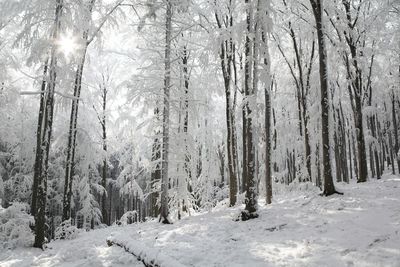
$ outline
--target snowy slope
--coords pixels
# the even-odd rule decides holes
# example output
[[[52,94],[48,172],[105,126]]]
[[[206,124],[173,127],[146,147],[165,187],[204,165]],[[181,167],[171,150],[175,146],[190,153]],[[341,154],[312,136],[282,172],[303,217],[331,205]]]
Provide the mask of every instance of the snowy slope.
[[[134,267],[136,266],[143,267],[143,264],[139,262],[129,254],[117,247],[108,247],[106,243],[106,238],[111,232],[116,230],[116,228],[112,227],[79,234],[79,237],[73,240],[55,241],[48,244],[48,248],[43,253],[41,250],[32,248],[19,248],[15,250],[3,251],[0,252],[0,267],[7,267],[14,266],[19,267],[40,266],[44,266],[48,267],[52,266],[69,267],[84,267],[88,266],[99,267],[120,267],[127,266]]]
[[[335,195],[327,198],[318,196],[317,191],[304,185],[294,191],[279,186],[273,205],[266,207],[260,203],[260,219],[243,222],[237,222],[233,220],[237,216],[239,208],[217,208],[212,212],[186,218],[171,225],[161,225],[154,221],[142,224],[123,227],[114,227],[82,234],[79,238],[71,241],[58,241],[50,244],[51,249],[42,254],[32,249],[22,249],[0,253],[0,266],[45,266],[140,266],[133,256],[117,246],[106,248],[106,237],[122,244],[137,255],[152,258],[162,266],[347,266],[400,266],[400,178],[387,175],[380,181],[373,180],[363,184],[337,185],[340,191],[344,192],[343,196]]]

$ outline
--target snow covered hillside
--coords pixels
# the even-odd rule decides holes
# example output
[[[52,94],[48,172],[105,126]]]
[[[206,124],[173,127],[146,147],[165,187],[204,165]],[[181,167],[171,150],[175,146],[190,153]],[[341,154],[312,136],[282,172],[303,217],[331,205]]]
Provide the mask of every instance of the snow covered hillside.
[[[81,234],[75,240],[50,242],[48,249],[43,252],[31,248],[2,251],[0,255],[0,267],[19,266],[144,266],[134,256],[118,246],[107,247],[106,239],[124,246],[132,253],[147,261],[152,261],[160,266],[326,266],[400,266],[400,177],[387,175],[382,179],[360,184],[338,184],[337,188],[345,195],[334,195],[326,198],[318,195],[311,185],[302,185],[298,188],[275,188],[275,196],[273,204],[266,207],[260,202],[260,218],[244,222],[235,220],[240,208],[217,207],[212,212],[186,218],[171,225],[162,225],[154,221],[122,227],[116,226]]]

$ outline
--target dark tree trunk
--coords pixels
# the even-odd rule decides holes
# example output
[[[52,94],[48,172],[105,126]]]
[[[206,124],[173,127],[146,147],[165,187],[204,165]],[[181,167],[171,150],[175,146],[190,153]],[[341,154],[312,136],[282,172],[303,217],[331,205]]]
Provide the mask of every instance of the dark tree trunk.
[[[223,188],[225,185],[225,154],[224,143],[221,144],[223,145],[218,145],[217,153],[219,161],[219,168],[221,179],[219,186],[221,188]]]
[[[246,167],[246,176],[242,179],[246,181],[245,186],[246,194],[245,207],[245,211],[242,212],[242,220],[246,220],[258,217],[257,210],[257,196],[255,170],[255,150],[253,142],[253,105],[256,88],[255,88],[257,76],[257,68],[252,69],[254,60],[258,60],[257,49],[253,50],[253,43],[250,34],[257,34],[257,26],[253,27],[252,25],[253,21],[253,13],[251,5],[252,5],[251,1],[245,0],[246,6],[246,14],[247,30],[245,46],[245,80],[244,97],[245,95],[244,103],[245,115],[244,119],[245,123],[244,128],[244,143],[243,145],[246,149],[245,161],[243,162],[243,166]]]
[[[394,138],[394,151],[393,156],[394,154],[394,159],[397,160],[398,167],[398,171],[400,174],[400,157],[398,156],[399,152],[399,147],[398,132],[398,128],[396,112],[396,108],[395,95],[393,90],[391,95],[392,105],[392,119]],[[394,167],[394,161],[392,164],[393,164]]]
[[[163,114],[163,131],[161,173],[162,176],[161,181],[161,201],[160,218],[160,222],[166,224],[170,224],[169,217],[169,203],[168,194],[169,182],[168,171],[169,159],[168,155],[169,149],[169,141],[170,111],[170,96],[171,74],[171,54],[172,32],[172,4],[171,0],[166,0],[166,22],[165,29],[166,31],[165,36],[166,40],[165,47],[165,66],[164,89]]]
[[[323,186],[322,187],[321,171],[321,167],[320,150],[320,144],[318,143],[316,147],[316,161],[317,169],[316,186],[319,187],[321,190]]]
[[[265,159],[266,177],[266,204],[271,204],[272,202],[272,187],[271,166],[271,103],[270,90],[266,89],[269,87],[266,87],[265,92],[265,130],[266,138],[265,136],[266,144],[266,149],[265,153],[266,153]],[[273,86],[272,84],[271,87]]]
[[[319,57],[319,65],[321,93],[321,110],[322,114],[321,119],[322,125],[321,129],[322,137],[322,163],[323,167],[324,189],[323,194],[326,196],[332,195],[336,192],[333,181],[331,170],[330,154],[329,133],[329,111],[328,80],[327,63],[326,50],[324,38],[322,17],[323,13],[322,0],[310,0],[312,7],[315,19],[316,24],[318,41]]]
[[[43,134],[43,122],[45,110],[46,95],[46,91],[48,66],[48,60],[46,60],[44,67],[43,74],[43,78],[41,86],[40,100],[40,104],[38,118],[38,122],[36,136],[37,136],[36,149],[34,169],[34,175],[32,189],[31,215],[35,217],[36,211],[36,206],[38,186],[38,179],[40,175],[41,171],[42,163],[42,156],[41,152],[42,152],[40,148]]]
[[[74,171],[76,144],[77,126],[79,103],[81,89],[82,75],[85,58],[86,53],[84,52],[82,58],[75,75],[74,90],[74,98],[72,102],[70,117],[68,139],[67,149],[66,170],[65,178],[64,183],[63,208],[63,221],[67,220],[71,218],[71,206],[72,190]]]
[[[268,48],[268,44],[266,36],[266,31],[265,26],[261,26],[262,30],[261,35],[262,45],[264,48],[261,55],[264,59],[264,65],[265,71],[263,74],[265,83],[264,95],[265,93],[265,143],[266,147],[265,154],[265,162],[266,200],[266,204],[272,204],[272,171],[271,164],[272,166],[271,157],[272,152],[271,135],[272,131],[271,122],[272,118],[271,109],[271,94],[274,89],[274,77],[271,81],[270,68],[270,61]],[[258,6],[262,10],[258,10],[262,16],[264,12],[268,14],[263,5],[260,7],[260,0],[258,2]]]
[[[247,120],[246,109],[244,105],[242,108],[242,181],[241,185],[242,193],[246,191],[248,174],[247,155]]]
[[[159,196],[159,194],[157,190],[154,185],[161,180],[161,168],[160,164],[161,156],[161,144],[159,140],[159,137],[155,137],[152,148],[152,161],[155,165],[152,170],[151,177],[151,186],[152,190],[151,197],[151,215],[156,218],[159,214],[159,208],[157,204],[157,200]],[[155,114],[157,121],[159,117],[159,110],[157,107],[155,110]],[[156,134],[157,136],[160,135],[160,131],[157,131]]]
[[[71,109],[69,126],[68,139],[67,149],[66,168],[64,183],[63,206],[63,215],[62,217],[63,221],[67,220],[71,218],[71,206],[72,190],[73,180],[75,169],[74,171],[76,144],[77,126],[78,116],[80,97],[82,85],[82,78],[84,66],[85,65],[87,49],[89,44],[88,39],[89,30],[85,28],[82,38],[84,42],[84,46],[82,52],[80,61],[75,74],[74,87],[74,91]],[[85,22],[89,24],[90,18],[95,1],[96,0],[91,0],[87,7],[87,13],[85,18]]]
[[[341,102],[339,102],[339,115],[341,123],[340,125],[341,131],[340,130],[341,136],[341,144],[342,142],[341,149],[341,162],[343,174],[343,178],[346,183],[349,183],[349,173],[347,151],[347,142],[348,142],[346,138],[347,137],[346,132],[346,122]],[[350,166],[351,164],[351,158],[350,160]]]
[[[348,153],[349,157],[349,176],[351,180],[353,177],[353,167],[352,156],[351,141],[351,137],[350,139],[351,133],[349,128],[347,131]],[[349,126],[349,123],[346,124]]]
[[[114,184],[110,183],[109,188],[109,210],[108,225],[111,225],[112,223],[112,215],[113,207],[112,203],[113,204],[112,200],[113,196],[113,185]]]
[[[233,72],[232,67],[235,68],[234,56],[235,52],[233,41],[231,37],[227,40],[221,41],[219,54],[222,73],[223,75],[225,92],[226,108],[225,107],[227,130],[227,159],[229,180],[230,198],[230,206],[235,206],[237,199],[237,194],[238,190],[237,185],[237,165],[236,140],[235,129],[234,106],[234,101],[232,101],[231,86],[231,82],[233,79]],[[232,6],[230,4],[229,9],[229,13],[227,16],[228,24],[224,25],[231,31],[233,24],[232,9],[231,11]],[[218,13],[214,13],[219,30],[223,28],[223,24]]]
[[[34,213],[35,225],[35,236],[34,247],[43,248],[45,242],[46,228],[46,211],[47,189],[48,169],[48,165],[52,131],[54,108],[54,98],[56,83],[57,59],[55,46],[53,46],[51,50],[49,73],[49,81],[47,85],[47,92],[44,110],[42,139],[40,145],[37,149],[41,149],[40,156],[41,158],[36,162],[41,162],[41,168],[40,173],[37,178],[37,186],[36,209]],[[60,24],[63,6],[62,0],[57,0],[55,14],[55,24],[53,35],[52,34],[53,39],[57,40],[59,36]]]
[[[359,173],[358,156],[358,149],[357,151],[355,141],[354,134],[351,134],[351,139],[353,154],[353,164],[356,178],[357,182],[359,178]]]
[[[189,185],[188,181],[190,181],[192,175],[190,165],[190,155],[188,142],[189,114],[189,88],[190,74],[188,64],[189,57],[186,46],[185,44],[183,48],[182,59],[182,70],[183,74],[184,94],[183,100],[180,102],[179,125],[178,133],[180,133],[181,125],[181,113],[183,113],[183,136],[184,156],[184,160],[183,169],[185,173],[186,177],[180,180],[176,178],[177,187],[179,192],[186,192]],[[187,204],[185,201],[186,197],[182,197],[178,201],[178,219],[181,219],[181,212],[187,212],[188,210]],[[178,164],[178,171],[180,167]],[[182,105],[182,101],[183,103],[183,108]]]
[[[357,182],[367,182],[368,171],[365,138],[363,124],[363,100],[364,96],[362,80],[362,71],[358,62],[358,54],[357,41],[353,35],[356,31],[356,23],[358,19],[359,12],[356,13],[356,18],[352,20],[351,4],[349,0],[343,0],[342,2],[345,9],[348,29],[344,31],[346,42],[350,51],[351,57],[351,61],[346,53],[344,56],[347,70],[347,78],[351,80],[351,83],[348,87],[354,118],[354,124],[356,132],[357,151],[358,173],[358,178]],[[350,67],[353,66],[355,74],[355,76]]]
[[[102,118],[101,122],[102,128],[103,149],[104,157],[102,169],[102,185],[105,191],[107,187],[107,139],[106,122],[107,92],[107,88],[105,83],[103,83],[103,90],[102,101],[103,99],[102,108]],[[107,214],[107,207],[106,202],[107,198],[106,191],[102,193],[102,204],[101,202],[102,210],[102,221],[105,225],[109,220],[108,217],[111,214]]]
[[[358,154],[358,165],[359,163],[358,170],[359,172],[358,177],[358,181],[356,182],[366,182],[367,180],[368,173],[367,164],[367,160],[365,144],[363,125],[362,113],[362,109],[361,96],[359,97],[355,97],[356,106],[355,121],[356,135],[356,139]]]

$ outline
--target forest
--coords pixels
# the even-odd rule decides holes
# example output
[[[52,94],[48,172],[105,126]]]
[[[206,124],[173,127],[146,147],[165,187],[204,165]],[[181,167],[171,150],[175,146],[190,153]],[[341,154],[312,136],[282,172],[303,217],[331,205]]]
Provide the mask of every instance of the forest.
[[[0,266],[362,266],[399,266],[400,257],[400,0],[0,0]]]

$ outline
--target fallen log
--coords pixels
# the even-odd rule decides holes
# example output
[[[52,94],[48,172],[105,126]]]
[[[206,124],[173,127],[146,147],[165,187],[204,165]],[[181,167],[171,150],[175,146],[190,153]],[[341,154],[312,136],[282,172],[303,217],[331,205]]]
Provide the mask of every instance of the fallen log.
[[[142,244],[139,245],[132,241],[126,241],[110,236],[106,241],[108,246],[112,246],[114,245],[118,246],[122,248],[127,252],[134,256],[147,267],[185,267],[181,263],[170,257],[161,253],[159,249],[147,248]]]
[[[143,258],[139,255],[137,255],[133,252],[131,251],[124,245],[111,240],[107,239],[107,245],[110,247],[114,245],[118,246],[122,248],[127,252],[131,254],[136,257],[138,261],[142,262],[146,267],[161,267],[153,262],[148,262]]]

